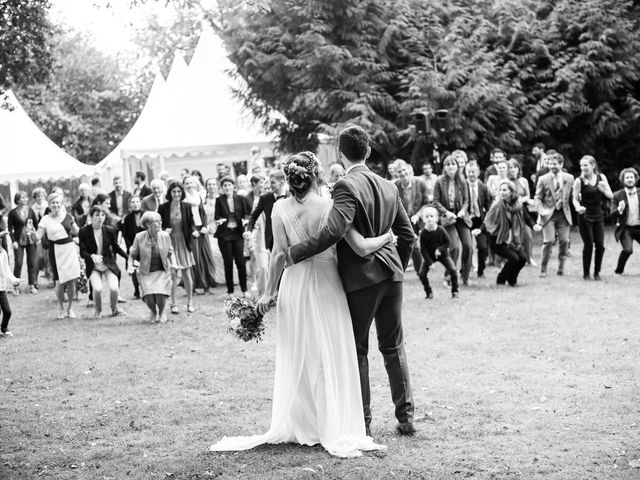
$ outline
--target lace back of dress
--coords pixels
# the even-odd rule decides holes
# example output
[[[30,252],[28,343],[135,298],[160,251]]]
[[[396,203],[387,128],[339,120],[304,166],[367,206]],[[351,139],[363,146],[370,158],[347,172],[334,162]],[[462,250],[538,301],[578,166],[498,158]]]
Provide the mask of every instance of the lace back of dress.
[[[290,202],[285,200],[281,202],[282,209],[281,210],[283,214],[281,217],[283,221],[287,235],[289,246],[299,243],[308,238],[308,237],[301,224]]]
[[[282,201],[279,213],[284,225],[289,245],[293,245],[301,242],[309,238],[309,237],[302,224],[292,205],[289,201]],[[319,219],[317,231],[313,233],[318,233],[326,224],[333,202],[328,202]],[[333,256],[335,247],[328,249],[315,257],[329,255]]]

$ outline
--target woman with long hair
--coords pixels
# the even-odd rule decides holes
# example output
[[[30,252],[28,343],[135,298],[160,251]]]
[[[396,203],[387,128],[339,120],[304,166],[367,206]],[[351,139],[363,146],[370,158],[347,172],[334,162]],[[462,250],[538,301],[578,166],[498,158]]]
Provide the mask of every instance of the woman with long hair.
[[[191,207],[184,202],[185,190],[181,183],[174,182],[169,185],[166,195],[166,201],[157,209],[162,219],[162,227],[170,236],[172,243],[176,261],[175,271],[181,273],[187,297],[187,311],[192,314],[195,310],[193,304],[193,280],[191,269],[195,264],[192,249],[191,239],[199,237],[201,233],[195,228]],[[180,312],[176,303],[176,297],[179,280],[179,274],[173,273],[173,282],[171,292],[171,313],[176,314]]]
[[[73,241],[73,237],[78,235],[79,229],[73,217],[64,208],[62,195],[53,192],[48,199],[50,213],[42,217],[38,226],[37,237],[40,241],[46,233],[50,245],[49,250],[49,259],[56,287],[56,294],[59,304],[58,318],[77,318],[72,309],[72,305],[75,295],[76,280],[80,277],[80,261],[77,247]],[[64,308],[64,294],[66,288],[68,303],[66,312]]]
[[[27,271],[28,281],[30,288],[30,293],[34,294],[37,293],[37,273],[36,269],[37,245],[36,230],[38,226],[38,219],[35,213],[28,204],[28,195],[25,191],[20,191],[15,194],[14,199],[16,207],[9,212],[8,217],[7,224],[14,251],[14,268],[13,275],[19,279],[21,276],[22,268],[25,252],[27,259]],[[18,295],[20,291],[18,285],[14,289],[14,294]]]
[[[482,227],[473,231],[473,235],[477,235],[482,231],[486,231],[493,239],[495,253],[507,259],[497,277],[496,284],[501,285],[507,283],[512,287],[517,285],[518,275],[527,262],[523,246],[525,228],[527,224],[537,230],[541,230],[540,226],[536,225],[523,207],[523,203],[517,194],[515,183],[505,178],[499,183],[498,192],[499,197],[492,205],[486,216]]]
[[[583,278],[588,281],[591,277],[590,272],[594,248],[595,252],[593,276],[593,280],[600,280],[600,272],[605,249],[604,244],[604,219],[603,202],[607,199],[612,199],[613,194],[606,177],[599,172],[595,158],[590,155],[584,155],[580,161],[581,175],[575,179],[573,187],[573,203],[578,216],[578,227],[584,245],[582,254],[583,266]]]
[[[207,215],[205,211],[203,201],[198,190],[199,180],[194,176],[191,175],[184,178],[185,196],[184,202],[191,207],[195,227],[202,235],[192,239],[192,251],[194,258],[195,264],[192,271],[193,275],[193,289],[203,289],[204,293],[208,293],[210,288],[216,287],[217,283],[215,277],[215,266],[212,252],[210,247],[210,243],[207,238],[208,228]]]
[[[515,184],[517,197],[523,202],[523,208],[528,209],[529,206],[536,205],[530,194],[529,182],[522,175],[522,168],[521,164],[517,159],[512,157],[508,161],[508,174],[507,178]],[[531,227],[526,225],[523,241],[523,246],[527,259],[527,263],[535,267],[538,266],[532,256],[533,236]]]
[[[243,231],[251,213],[251,209],[246,198],[234,192],[235,183],[230,177],[224,177],[221,182],[221,189],[222,193],[216,200],[214,217],[218,225],[215,235],[217,239],[224,263],[225,279],[228,295],[234,294],[233,265],[235,263],[238,273],[239,284],[244,296],[249,296],[247,284],[247,274],[244,253],[244,244]]]
[[[468,190],[466,186],[466,182],[462,176],[455,158],[448,156],[443,163],[443,173],[436,182],[434,189],[434,206],[438,210],[441,222],[452,242],[451,257],[456,265],[460,254],[460,243],[462,248],[461,268],[460,272],[463,285],[468,285],[469,275],[472,264],[472,239],[470,226],[471,222],[468,213]]]

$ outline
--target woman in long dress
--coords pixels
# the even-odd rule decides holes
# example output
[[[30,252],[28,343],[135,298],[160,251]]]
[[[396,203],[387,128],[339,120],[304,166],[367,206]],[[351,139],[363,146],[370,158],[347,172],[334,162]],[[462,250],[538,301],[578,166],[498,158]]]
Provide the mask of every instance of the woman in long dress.
[[[206,191],[206,195],[203,201],[203,205],[207,218],[207,233],[206,237],[209,242],[214,266],[214,277],[218,285],[225,283],[224,270],[224,264],[223,259],[215,234],[217,227],[217,223],[215,219],[215,206],[218,195],[218,187],[216,178],[208,178],[205,183]]]
[[[531,199],[529,184],[526,178],[522,176],[522,168],[520,162],[515,158],[510,158],[508,161],[508,179],[512,181],[516,187],[516,193],[523,203],[523,207],[529,211],[529,206],[535,205],[534,199]],[[527,263],[535,267],[538,266],[532,256],[533,236],[532,228],[527,225],[523,233],[523,246],[525,255],[527,259]]]
[[[73,237],[78,235],[79,229],[73,217],[64,208],[62,204],[63,198],[57,193],[53,193],[48,197],[49,213],[41,218],[36,235],[40,241],[46,233],[50,246],[50,254],[49,258],[54,280],[56,284],[56,294],[59,304],[59,311],[58,318],[77,318],[72,309],[72,304],[75,297],[75,284],[80,275],[80,261],[77,247],[73,241]],[[67,291],[68,305],[65,312],[64,305],[64,295],[65,287]]]
[[[194,257],[195,265],[192,270],[193,276],[193,289],[203,289],[204,293],[208,293],[210,288],[217,286],[215,275],[215,267],[209,240],[207,238],[208,229],[207,224],[207,215],[204,209],[203,201],[198,190],[199,180],[194,176],[187,176],[184,180],[184,185],[186,193],[184,203],[190,206],[192,211],[195,227],[202,234],[197,238],[192,239],[192,252]]]
[[[330,454],[344,458],[360,456],[362,451],[385,448],[374,443],[371,437],[366,436],[354,337],[348,305],[337,267],[335,246],[305,261],[288,267],[281,277],[277,308],[276,359],[271,425],[265,434],[246,437],[226,437],[211,447],[211,451],[245,450],[261,444],[293,442],[305,445],[321,444]],[[271,257],[267,290],[258,303],[258,310],[264,313],[275,298],[284,264],[284,253],[289,246],[298,243],[316,233],[324,226],[333,201],[318,196],[316,184],[318,162],[313,154],[305,152],[291,157],[285,169],[293,196],[276,203],[272,212],[274,241]],[[392,233],[366,240],[353,229],[345,237],[359,255],[370,254],[394,238]]]

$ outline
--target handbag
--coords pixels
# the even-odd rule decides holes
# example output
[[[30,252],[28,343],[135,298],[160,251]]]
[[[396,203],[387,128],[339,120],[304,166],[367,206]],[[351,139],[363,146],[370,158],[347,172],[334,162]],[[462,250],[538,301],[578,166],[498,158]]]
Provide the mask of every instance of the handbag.
[[[445,214],[440,214],[439,219],[440,224],[442,227],[446,227],[455,225],[457,221],[457,217],[452,217],[448,216]]]

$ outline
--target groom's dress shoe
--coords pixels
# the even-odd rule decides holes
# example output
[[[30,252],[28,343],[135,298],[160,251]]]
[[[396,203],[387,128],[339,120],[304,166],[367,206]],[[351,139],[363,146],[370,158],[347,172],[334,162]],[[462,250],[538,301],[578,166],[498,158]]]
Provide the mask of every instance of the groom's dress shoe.
[[[398,423],[396,429],[397,433],[400,435],[405,435],[410,436],[414,435],[417,431],[413,423],[414,422],[407,422],[405,423]]]

